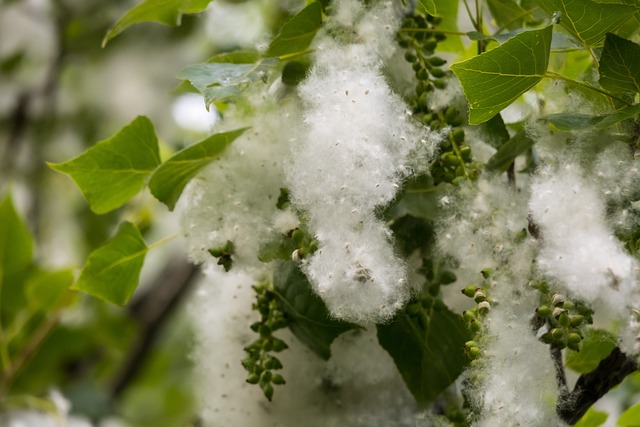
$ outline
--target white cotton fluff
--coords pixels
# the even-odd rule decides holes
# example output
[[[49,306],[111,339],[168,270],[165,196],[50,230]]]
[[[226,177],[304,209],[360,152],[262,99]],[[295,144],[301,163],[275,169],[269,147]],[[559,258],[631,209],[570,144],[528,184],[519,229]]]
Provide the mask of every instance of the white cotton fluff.
[[[611,313],[622,313],[637,285],[635,268],[637,263],[623,249],[621,244],[613,235],[607,226],[604,202],[596,187],[583,179],[577,166],[568,165],[556,171],[545,169],[533,180],[529,205],[533,220],[541,230],[542,244],[537,260],[539,269],[545,274],[555,279],[566,288],[571,295],[590,303],[602,302]]]
[[[342,45],[327,37],[318,45],[315,65],[299,88],[300,96],[306,103],[303,133],[292,148],[292,163],[287,176],[294,204],[308,214],[310,227],[319,241],[319,250],[303,268],[334,316],[358,323],[387,320],[410,295],[404,263],[393,253],[389,230],[376,217],[376,209],[385,206],[394,198],[402,182],[412,172],[408,164],[411,154],[428,157],[434,149],[433,138],[411,123],[406,104],[392,92],[381,73],[382,62],[392,53],[393,35],[400,20],[391,2],[384,2],[368,11],[356,1],[349,0],[336,3],[338,22],[354,24],[355,43]]]
[[[480,373],[482,380],[476,385],[474,405],[480,409],[480,418],[472,423],[473,427],[511,426],[516,427],[554,427],[566,425],[556,416],[555,409],[557,390],[554,365],[549,353],[548,346],[540,342],[532,332],[529,318],[535,308],[536,292],[519,285],[517,294],[512,283],[506,282],[497,284],[495,291],[496,297],[506,302],[493,308],[488,318],[483,322],[487,330],[486,343],[482,367]]]
[[[202,422],[208,427],[229,426],[273,427],[413,427],[414,416],[418,410],[415,401],[407,389],[391,358],[378,343],[374,326],[366,331],[355,331],[346,333],[337,338],[331,346],[332,357],[326,362],[314,354],[286,329],[273,333],[288,344],[289,348],[277,354],[284,367],[280,372],[287,381],[286,385],[276,386],[272,402],[268,402],[258,386],[245,383],[246,373],[240,362],[246,357],[242,348],[258,337],[250,328],[250,324],[259,320],[259,314],[251,308],[256,296],[251,288],[254,278],[246,273],[231,271],[227,274],[211,268],[192,296],[189,309],[195,326],[196,338],[193,356],[195,364],[194,379],[200,401]]]
[[[228,239],[235,244],[234,268],[260,268],[257,254],[261,245],[276,233],[285,233],[299,225],[293,212],[277,210],[276,204],[280,189],[285,186],[282,164],[288,153],[288,141],[294,131],[298,117],[295,113],[296,108],[294,102],[281,102],[277,109],[267,106],[267,111],[256,114],[253,126],[231,144],[219,160],[215,161],[190,183],[180,204],[182,215],[182,227],[188,240],[190,260],[199,264],[214,263],[218,261],[208,253],[209,249],[224,245]],[[234,128],[241,128],[244,124],[236,124]]]

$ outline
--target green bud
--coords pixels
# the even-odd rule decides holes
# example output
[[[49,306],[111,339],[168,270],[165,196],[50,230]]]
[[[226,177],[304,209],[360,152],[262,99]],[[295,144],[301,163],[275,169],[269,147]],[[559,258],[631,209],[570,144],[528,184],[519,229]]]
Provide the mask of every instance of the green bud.
[[[446,62],[445,60],[441,58],[436,56],[433,56],[429,58],[428,61],[430,64],[431,65],[435,67],[439,67],[445,64]]]
[[[406,311],[409,315],[415,315],[419,314],[422,310],[422,308],[421,304],[411,304],[407,306]]]
[[[471,340],[466,342],[465,343],[465,348],[468,349],[474,347],[478,347],[478,345],[476,341]]]
[[[452,106],[451,106],[447,108],[444,114],[445,118],[446,121],[449,122],[454,119],[458,116],[458,112],[456,108]]]
[[[476,333],[480,331],[481,329],[481,323],[477,319],[471,322],[470,321],[469,327],[472,332]]]
[[[461,145],[459,149],[461,157],[465,162],[469,162],[472,160],[472,156],[471,149],[468,145]],[[456,129],[463,132],[462,129]],[[458,142],[462,142],[460,141],[455,141]],[[454,133],[456,133],[455,130]]]
[[[292,236],[292,239],[299,248],[302,244],[305,236],[304,237],[304,232],[303,232],[299,229],[295,229],[292,233],[291,238]]]
[[[235,246],[233,242],[228,240],[223,247],[224,253],[229,255],[234,253],[235,251]]]
[[[252,373],[248,375],[246,379],[246,382],[250,384],[256,384],[259,382],[260,376],[254,373]]]
[[[467,353],[470,359],[474,360],[480,357],[481,356],[481,352],[480,348],[476,347],[470,347]]]
[[[274,390],[272,385],[270,384],[272,383],[262,383],[261,386],[263,393],[268,400],[271,401],[273,396]]]
[[[477,286],[473,285],[469,285],[462,290],[462,293],[466,296],[470,298],[474,297],[475,294],[478,289]]]
[[[446,74],[444,70],[440,68],[432,68],[429,72],[433,77],[437,78],[441,78],[445,76]]]
[[[558,317],[558,321],[560,325],[566,328],[570,326],[570,320],[569,315],[565,312]]]
[[[580,345],[576,343],[567,343],[567,347],[572,350],[578,352],[580,351]]]
[[[282,375],[278,374],[276,374],[272,376],[271,382],[274,384],[278,385],[282,385],[286,383]]]
[[[272,348],[274,352],[280,352],[288,348],[287,344],[282,340],[278,338],[272,336],[272,340],[273,344]]]
[[[575,308],[575,304],[571,301],[567,301],[569,300],[565,301],[564,301],[562,306],[563,306],[564,309],[569,310],[574,310]]]
[[[318,248],[318,243],[315,239],[311,241],[307,249],[309,253],[314,253]]]
[[[269,356],[264,363],[264,365],[265,369],[269,369],[270,370],[275,369],[275,370],[284,368],[281,362],[278,358],[271,356]]]
[[[263,337],[266,337],[271,335],[271,331],[269,327],[264,324],[260,324],[259,328],[258,329],[259,334]]]
[[[437,46],[437,41],[433,39],[429,40],[428,40],[424,43],[423,47],[426,51],[431,52],[435,50]]]
[[[260,375],[259,380],[259,382],[262,383],[267,383],[271,381],[272,375],[271,371],[270,370],[266,370]]]
[[[542,305],[536,309],[536,315],[541,318],[546,318],[550,316],[551,314],[551,309],[546,305]]]
[[[256,359],[251,357],[246,357],[248,358],[243,359],[241,363],[244,368],[249,371],[251,371],[252,370],[256,363]]]
[[[224,249],[221,247],[217,247],[213,248],[210,248],[208,252],[214,257],[218,258],[224,255]]]
[[[568,344],[578,344],[581,342],[582,338],[579,334],[575,333],[569,333],[567,337],[567,340]]]
[[[584,320],[584,316],[580,315],[575,315],[570,317],[570,323],[572,327],[578,327],[582,324]]]
[[[550,332],[552,337],[555,343],[556,342],[562,340],[564,337],[564,331],[560,328],[553,328]]]
[[[460,161],[459,159],[454,153],[450,152],[446,152],[441,156],[441,160],[446,166],[450,166],[454,167],[458,165],[459,165]]]
[[[260,322],[255,322],[250,325],[251,330],[257,333],[261,324]]]
[[[541,341],[546,344],[550,344],[553,342],[553,338],[552,336],[549,332],[545,332],[540,338]]]
[[[422,121],[423,123],[428,125],[433,119],[433,114],[429,113],[427,113],[422,117]]]
[[[470,310],[467,310],[463,312],[463,319],[468,322],[470,322],[476,319],[476,316],[474,312]]]
[[[447,85],[447,83],[445,79],[440,78],[438,79],[437,79],[432,82],[435,87],[439,89],[445,89]],[[452,125],[454,125],[453,122]]]
[[[440,277],[440,283],[443,285],[447,285],[455,282],[457,279],[456,275],[452,272],[447,270],[441,272]]]
[[[451,134],[454,141],[459,144],[463,142],[465,137],[465,133],[463,129],[454,129]],[[471,153],[471,151],[469,147],[469,156]],[[466,159],[464,160],[469,161],[472,159],[468,158],[470,159]]]
[[[416,74],[416,75],[419,80],[426,80],[428,77],[428,73],[426,69],[424,68],[420,68]]]
[[[415,54],[411,52],[406,52],[404,57],[407,62],[411,62],[411,63],[415,62],[417,58]]]

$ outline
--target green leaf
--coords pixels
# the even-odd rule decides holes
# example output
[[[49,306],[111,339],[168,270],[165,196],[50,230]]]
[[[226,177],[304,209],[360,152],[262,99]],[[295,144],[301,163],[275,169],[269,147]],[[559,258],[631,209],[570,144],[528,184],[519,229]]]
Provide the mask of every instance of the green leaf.
[[[618,420],[617,425],[625,427],[636,427],[640,425],[640,403],[637,403],[624,411]]]
[[[605,423],[609,415],[608,413],[596,410],[592,406],[585,414],[575,425],[575,427],[598,427]]]
[[[31,234],[24,220],[20,217],[13,204],[11,196],[7,194],[0,203],[0,285],[2,282],[3,276],[19,272],[31,264],[33,251],[33,243]]]
[[[207,108],[211,103],[223,100],[240,95],[245,88],[251,83],[255,81],[266,77],[267,73],[270,68],[278,60],[262,60],[255,64],[251,63],[242,64],[217,62],[191,65],[181,70],[176,78],[183,80],[187,80],[203,94]]]
[[[588,48],[602,46],[606,33],[613,32],[618,28],[623,25],[627,18],[631,17],[633,13],[637,11],[637,7],[621,4],[603,4],[590,0],[538,0],[539,6],[550,14],[561,12],[560,24],[582,44]]]
[[[497,149],[498,149],[507,142],[511,138],[501,115],[498,114],[480,126],[483,138],[488,144]]]
[[[443,306],[439,309],[433,309],[425,321],[420,321],[421,317],[411,316],[404,312],[398,314],[391,323],[384,325],[378,325],[378,339],[383,348],[390,354],[409,389],[420,406],[425,407],[446,388],[457,379],[464,369],[467,363],[467,358],[464,353],[464,343],[470,339],[469,334],[460,317]]]
[[[193,145],[182,150],[161,165],[153,174],[149,182],[149,189],[154,196],[171,210],[173,210],[183,190],[189,181],[204,167],[218,158],[228,145],[244,132],[247,128],[213,135]]]
[[[323,301],[314,293],[306,276],[294,262],[288,261],[279,263],[274,271],[273,282],[276,294],[281,302],[282,309],[289,318],[289,328],[298,339],[317,355],[326,360],[330,358],[330,345],[338,336],[347,331],[358,327],[352,324],[332,319]]]
[[[136,194],[143,188],[148,177],[160,163],[157,139],[152,123],[145,116],[140,116],[123,128],[114,136],[98,143],[76,158],[62,164],[48,164],[53,169],[69,175],[76,182],[94,213],[104,214],[121,206]]]
[[[25,286],[25,292],[28,304],[31,308],[49,310],[56,308],[73,283],[74,277],[72,270],[66,269],[67,270],[45,271],[41,271],[37,272],[27,279]]]
[[[444,30],[458,31],[458,10],[460,2],[458,1],[444,0],[433,0],[438,13],[437,14],[442,20],[438,27]],[[462,52],[464,48],[461,37],[448,37],[439,43],[437,49],[442,52]]]
[[[596,3],[607,4],[620,4],[624,5],[633,6],[640,8],[640,0],[592,0]]]
[[[634,117],[640,114],[640,104],[628,106],[609,114],[601,115],[592,115],[577,113],[560,113],[552,114],[542,117],[541,120],[547,121],[554,130],[566,132],[595,129],[605,129],[620,122]]]
[[[283,56],[304,51],[311,43],[322,24],[322,5],[317,1],[310,4],[303,9],[284,25],[277,36],[273,39],[268,48],[265,56],[270,58]]]
[[[600,77],[599,82],[603,88],[612,92],[640,92],[640,45],[610,33],[606,35],[605,42],[599,64],[599,73]]]
[[[459,79],[470,106],[469,124],[480,124],[490,119],[540,81],[547,69],[552,35],[552,27],[548,26],[543,29],[523,32],[512,38],[496,48],[468,60],[451,65],[451,69]]]
[[[535,142],[527,136],[525,132],[519,132],[501,146],[495,154],[488,160],[486,167],[487,170],[505,172],[518,156],[532,147]]]
[[[418,10],[424,13],[431,15],[436,15],[437,8],[435,3],[434,0],[419,0],[418,3]]]
[[[571,350],[567,350],[565,366],[580,374],[585,374],[593,371],[603,359],[607,357],[615,347],[617,342],[616,337],[608,331],[597,329],[587,329],[584,336],[579,352]]]
[[[495,20],[498,26],[506,28],[513,31],[514,30],[522,28],[525,20],[531,20],[531,16],[529,12],[524,9],[514,0],[488,0],[487,3],[492,16]]]
[[[207,63],[220,63],[243,64],[248,64],[257,62],[260,58],[260,53],[253,51],[235,51],[231,52],[226,52],[215,55],[207,60]]]
[[[124,222],[114,237],[95,250],[91,253],[79,278],[72,288],[100,298],[109,302],[120,305],[126,304],[136,289],[146,253],[148,249],[137,227],[131,223]]]
[[[130,9],[122,16],[106,34],[102,42],[102,47],[105,47],[108,42],[130,26],[142,22],[154,22],[170,26],[176,26],[180,25],[183,14],[191,14],[200,12],[204,10],[212,0],[146,0]]]

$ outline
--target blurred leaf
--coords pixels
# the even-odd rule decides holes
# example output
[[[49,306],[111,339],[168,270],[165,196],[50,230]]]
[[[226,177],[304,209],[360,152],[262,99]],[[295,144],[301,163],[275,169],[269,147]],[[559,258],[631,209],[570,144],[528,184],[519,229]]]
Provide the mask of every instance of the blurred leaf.
[[[260,58],[260,53],[253,51],[235,51],[231,52],[226,52],[215,55],[207,60],[207,63],[219,63],[242,64],[248,64],[257,62]]]
[[[605,412],[595,410],[592,406],[585,414],[575,425],[575,427],[598,427],[605,423],[609,415]]]
[[[588,48],[602,46],[606,33],[613,32],[618,28],[623,25],[627,18],[637,11],[637,7],[620,4],[603,4],[590,0],[536,0],[540,7],[550,14],[561,12],[559,23],[581,43]]]
[[[142,22],[154,22],[170,26],[178,26],[181,22],[182,15],[196,13],[203,11],[212,0],[146,0],[130,9],[122,16],[106,34],[102,42],[102,47],[106,46],[108,42],[130,26]]]
[[[510,30],[514,30],[522,28],[525,20],[530,20],[531,18],[529,12],[524,9],[514,0],[488,0],[487,3],[492,16],[495,20],[498,26],[506,28]]]
[[[289,318],[289,327],[295,336],[312,351],[323,359],[327,360],[331,357],[330,346],[334,339],[346,331],[357,328],[357,326],[344,322],[331,319],[328,311],[324,303],[314,292],[306,276],[294,261],[286,261],[278,264],[274,272],[273,281],[275,292],[281,303],[282,309]]]
[[[625,427],[635,427],[640,426],[640,403],[637,403],[629,408],[623,412],[618,420],[617,425]]]
[[[609,33],[606,36],[605,42],[599,64],[600,85],[607,90],[614,92],[640,92],[640,46],[633,42]]]
[[[545,120],[551,125],[554,130],[568,132],[581,130],[598,129],[605,129],[620,122],[634,117],[640,114],[640,104],[628,106],[609,114],[601,115],[591,115],[576,113],[560,113],[552,114],[542,117],[541,120]]]
[[[91,253],[79,278],[72,288],[100,298],[109,302],[120,305],[126,304],[137,287],[140,273],[148,249],[137,227],[131,223],[124,222],[114,237]]]
[[[11,196],[8,193],[0,203],[0,285],[4,276],[15,273],[29,266],[32,260],[33,246],[32,236],[26,224],[15,209]]]
[[[422,175],[414,178],[407,182],[397,200],[384,214],[385,218],[392,219],[396,219],[408,214],[414,217],[429,221],[437,219],[440,200],[442,191],[447,191],[446,183],[434,187],[431,175]]]
[[[409,257],[416,249],[426,249],[435,239],[432,221],[427,221],[422,218],[418,218],[411,215],[405,215],[395,220],[394,220],[390,227],[394,234],[394,240],[396,245],[405,257]]]
[[[458,1],[444,0],[433,0],[437,11],[437,16],[441,17],[442,20],[438,27],[449,31],[458,31],[458,10],[460,2]],[[438,43],[438,51],[447,52],[461,52],[464,48],[461,37],[449,37]]]
[[[282,76],[282,82],[289,86],[296,86],[307,77],[307,73],[311,66],[310,62],[306,61],[291,61],[286,63],[283,69]]]
[[[183,190],[189,181],[204,167],[218,158],[228,145],[244,132],[247,128],[213,135],[193,145],[182,150],[161,165],[153,174],[149,182],[149,189],[154,196],[171,210],[173,210]]]
[[[22,64],[25,58],[25,51],[21,50],[17,50],[17,51],[11,54],[4,57],[0,58],[0,74],[10,75],[13,72]]]
[[[640,8],[640,0],[592,0],[596,3],[607,4],[619,4],[638,7]]]
[[[378,338],[381,345],[392,357],[407,386],[420,406],[425,407],[445,389],[457,379],[466,366],[468,360],[464,353],[464,343],[471,339],[467,330],[460,317],[443,306],[439,309],[432,309],[425,321],[420,321],[419,317],[410,315],[405,312],[399,313],[390,324],[378,325]]]
[[[585,374],[591,372],[597,367],[601,360],[605,359],[611,352],[615,348],[617,341],[616,337],[608,331],[597,329],[587,329],[580,347],[580,351],[567,350],[566,359],[565,363],[567,367],[580,374]]]
[[[511,139],[510,135],[507,129],[501,114],[498,114],[480,126],[480,129],[485,140],[488,144],[497,149],[498,149],[508,141]]]
[[[280,234],[260,246],[257,257],[261,262],[266,263],[276,260],[281,260],[286,261],[291,260],[292,253],[297,249],[297,246],[291,237],[284,234]]]
[[[181,70],[178,74],[177,78],[183,80],[187,80],[203,94],[207,108],[211,103],[240,95],[245,88],[252,82],[266,77],[266,73],[277,60],[263,60],[254,64],[252,63],[241,64],[233,63],[220,63],[216,62],[191,65]]]
[[[28,303],[32,309],[38,309],[51,310],[56,308],[73,283],[74,277],[72,270],[66,269],[67,270],[40,271],[32,275],[27,281],[25,285],[25,292]]]
[[[265,54],[266,57],[279,57],[304,51],[311,43],[315,35],[322,25],[322,7],[320,3],[316,1],[308,5],[286,23],[284,24],[279,33],[271,42]]]
[[[451,65],[451,69],[460,80],[466,97],[470,106],[469,124],[480,124],[490,119],[540,81],[546,71],[548,63],[552,32],[552,25],[543,29],[527,31],[517,35],[494,49],[465,61],[457,63]]]
[[[436,15],[437,10],[436,5],[433,0],[419,0],[418,3],[418,10],[424,13],[431,15]]]
[[[148,177],[160,163],[160,159],[157,138],[152,123],[145,116],[139,116],[128,125],[124,127],[114,136],[98,143],[76,158],[61,164],[48,164],[52,169],[70,175],[79,187],[94,213],[104,214],[121,206],[140,191],[144,186]]]
[[[518,132],[498,149],[498,150],[489,160],[486,166],[487,170],[505,172],[518,156],[532,147],[535,142],[527,136],[525,132]]]

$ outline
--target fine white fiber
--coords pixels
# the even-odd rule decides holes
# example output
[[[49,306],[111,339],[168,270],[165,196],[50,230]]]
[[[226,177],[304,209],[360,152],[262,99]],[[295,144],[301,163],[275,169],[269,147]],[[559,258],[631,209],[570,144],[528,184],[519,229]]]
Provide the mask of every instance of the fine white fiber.
[[[303,267],[314,287],[335,317],[359,323],[388,320],[410,295],[404,263],[394,254],[389,230],[376,216],[376,210],[388,204],[395,196],[401,184],[413,171],[408,165],[411,155],[423,158],[425,165],[434,149],[433,135],[412,123],[405,103],[391,91],[380,70],[384,62],[393,52],[393,35],[399,22],[398,10],[392,2],[382,2],[369,10],[354,0],[336,2],[335,26],[353,24],[352,40],[348,43],[341,43],[327,36],[318,45],[315,65],[299,89],[300,96],[305,101],[304,130],[292,148],[292,160],[287,177],[294,204],[308,214],[309,224],[319,242],[319,250]]]
[[[533,220],[540,229],[542,237],[541,247],[537,260],[539,270],[557,281],[566,288],[571,295],[589,303],[603,303],[611,313],[622,313],[630,297],[636,288],[636,263],[623,249],[621,244],[610,231],[606,219],[604,202],[596,187],[583,178],[577,165],[567,165],[555,171],[548,169],[542,170],[532,183],[529,206]]]

